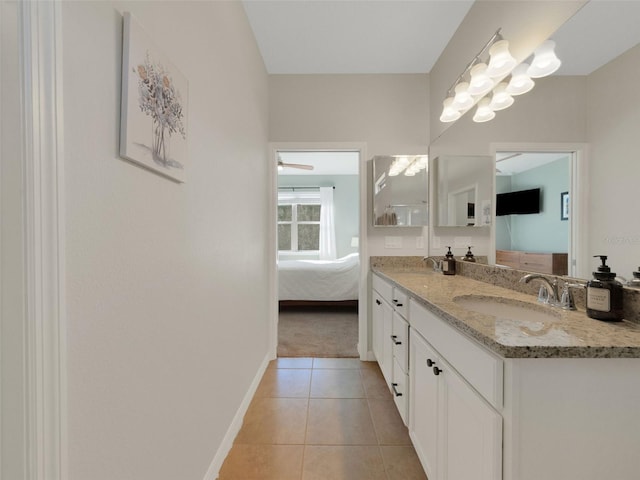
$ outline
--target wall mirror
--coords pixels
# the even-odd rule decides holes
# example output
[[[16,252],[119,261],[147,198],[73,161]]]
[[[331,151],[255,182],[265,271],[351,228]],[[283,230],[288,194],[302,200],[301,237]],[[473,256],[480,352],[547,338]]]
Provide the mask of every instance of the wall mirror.
[[[486,226],[491,224],[492,201],[493,191],[493,159],[489,156],[463,156],[445,155],[437,158],[434,163],[434,168],[437,208],[437,227]]]
[[[569,217],[569,201],[571,194],[571,173],[574,154],[570,152],[544,152],[498,151],[496,155],[496,197],[495,240],[496,264],[532,271],[562,275],[568,274],[570,269],[568,260],[571,256],[571,231]]]
[[[397,155],[393,156],[374,156],[372,160],[373,164],[373,225],[388,227],[411,227],[428,225],[428,157],[424,155]]]

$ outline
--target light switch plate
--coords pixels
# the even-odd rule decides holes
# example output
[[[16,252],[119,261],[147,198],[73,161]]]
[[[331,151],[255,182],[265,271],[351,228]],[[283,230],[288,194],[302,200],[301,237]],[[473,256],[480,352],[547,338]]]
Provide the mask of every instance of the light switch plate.
[[[397,249],[402,248],[402,237],[392,236],[385,236],[384,247],[390,249]]]

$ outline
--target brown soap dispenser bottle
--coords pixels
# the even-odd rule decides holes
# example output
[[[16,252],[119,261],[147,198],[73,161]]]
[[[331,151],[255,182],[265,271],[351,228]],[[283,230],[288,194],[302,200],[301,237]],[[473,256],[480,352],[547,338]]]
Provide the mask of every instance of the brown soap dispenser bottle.
[[[468,250],[463,258],[463,261],[470,262],[476,262],[476,260],[471,250],[472,246],[468,246]]]
[[[621,283],[615,280],[616,274],[611,271],[610,267],[606,265],[607,256],[597,254],[594,258],[600,257],[602,263],[593,274],[594,278],[587,283],[587,289],[586,310],[588,317],[605,321],[618,321],[623,319],[623,288]]]
[[[442,262],[442,270],[444,275],[455,275],[456,265],[456,261],[449,245],[448,250],[445,256],[444,260]]]

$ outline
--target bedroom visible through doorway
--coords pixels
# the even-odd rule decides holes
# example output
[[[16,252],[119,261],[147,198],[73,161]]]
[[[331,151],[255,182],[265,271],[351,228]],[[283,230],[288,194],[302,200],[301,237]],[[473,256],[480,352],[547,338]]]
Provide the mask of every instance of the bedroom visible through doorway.
[[[277,151],[278,172],[277,183],[277,263],[279,315],[277,356],[318,357],[358,357],[358,307],[360,268],[359,245],[360,205],[359,151],[286,151]]]

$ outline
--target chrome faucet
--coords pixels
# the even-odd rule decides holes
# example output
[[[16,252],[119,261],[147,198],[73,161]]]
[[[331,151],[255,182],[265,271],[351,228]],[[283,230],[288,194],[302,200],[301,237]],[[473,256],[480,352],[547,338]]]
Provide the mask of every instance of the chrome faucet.
[[[535,279],[540,280],[542,284],[539,292],[538,299],[539,302],[547,304],[561,308],[565,310],[576,310],[574,298],[571,288],[585,288],[585,284],[576,281],[572,282],[563,278],[562,291],[559,295],[558,290],[558,279],[551,280],[544,276],[536,274],[526,274],[520,280],[521,283],[527,283]]]
[[[539,280],[543,283],[538,296],[538,301],[555,306],[559,306],[559,301],[557,280],[550,281],[547,277],[537,274],[528,274],[523,276],[520,280],[521,283],[528,283],[532,280]]]
[[[442,272],[442,260],[439,260],[439,261],[432,257],[426,256],[428,257],[423,257],[423,261],[427,261],[425,262],[431,261],[433,265],[433,271],[438,272]]]

